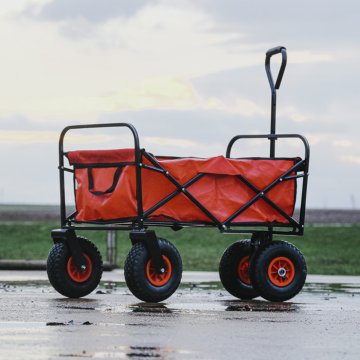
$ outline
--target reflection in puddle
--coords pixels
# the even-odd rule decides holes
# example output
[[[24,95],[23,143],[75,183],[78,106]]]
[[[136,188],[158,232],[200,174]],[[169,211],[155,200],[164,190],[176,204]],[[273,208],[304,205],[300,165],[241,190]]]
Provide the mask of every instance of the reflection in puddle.
[[[59,304],[61,304],[57,306],[82,306],[88,304],[97,304],[98,302],[98,300],[89,298],[69,298],[65,297],[63,298],[59,298],[51,299],[49,300]],[[75,304],[76,305],[71,305],[71,304]]]
[[[115,282],[101,282],[101,286],[100,287],[96,292],[96,294],[104,295],[111,294],[117,291],[117,289],[120,284],[120,286],[123,285]]]
[[[92,311],[96,310],[95,307],[90,307],[74,306],[58,305],[57,307],[62,309],[75,310],[81,310],[90,311],[88,310]]]
[[[69,312],[76,311],[83,311],[85,312],[90,311],[94,311],[98,310],[99,301],[97,300],[85,298],[77,299],[65,298],[57,299],[51,299],[50,301],[52,305],[53,306],[57,309],[64,310]]]
[[[154,346],[116,346],[114,351],[90,353],[83,350],[81,353],[65,354],[59,354],[60,357],[85,358],[102,358],[127,359],[140,359],[144,358],[153,359],[157,358],[166,359],[168,354],[189,355],[194,354],[193,352],[181,349],[166,348],[162,348]]]
[[[227,306],[225,311],[248,312],[295,312],[299,310],[299,306],[293,303],[287,302],[275,302],[259,301],[253,300],[255,301],[246,301],[248,302],[241,301],[237,302],[229,301],[222,302]]]
[[[130,346],[129,350],[130,350],[126,355],[127,357],[132,358],[139,358],[137,357],[145,358],[143,357],[150,358],[158,358],[162,357],[161,353],[161,349],[157,347],[137,346]]]
[[[75,323],[74,320],[71,320],[67,322],[48,322],[47,321],[46,326],[67,326],[78,325],[82,325],[89,326],[87,325],[92,325],[94,324],[88,321],[83,322],[79,323]]]
[[[130,305],[129,308],[132,309],[132,312],[137,313],[160,314],[174,313],[174,310],[169,308],[163,304],[155,303],[137,303],[139,304]]]

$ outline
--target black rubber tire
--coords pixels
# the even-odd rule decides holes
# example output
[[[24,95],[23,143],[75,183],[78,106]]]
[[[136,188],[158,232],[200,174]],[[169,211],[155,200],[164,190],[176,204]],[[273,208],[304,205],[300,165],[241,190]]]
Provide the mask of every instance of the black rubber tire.
[[[242,259],[243,259],[247,256],[253,257],[252,256],[253,249],[252,249],[250,240],[241,240],[234,243],[227,248],[222,256],[219,266],[219,273],[221,281],[225,289],[232,295],[240,299],[252,299],[260,295],[258,293],[253,287],[252,284],[248,284],[241,280],[238,274],[238,266]]]
[[[170,297],[176,290],[180,284],[182,275],[182,262],[181,257],[176,247],[167,240],[159,238],[159,244],[162,255],[166,256],[169,260],[171,264],[171,275],[168,281],[163,286],[154,286],[149,280],[146,273],[146,268],[147,264],[150,259],[150,255],[144,243],[140,242],[135,244],[130,251],[126,259],[124,269],[124,274],[127,285],[132,294],[142,301],[149,302],[160,302]]]
[[[260,249],[251,266],[250,275],[253,286],[263,298],[271,301],[280,302],[288,300],[292,298],[298,294],[304,286],[307,274],[307,266],[303,254],[293,245],[284,241],[273,241]],[[294,277],[288,285],[284,286],[278,286],[270,278],[268,274],[269,267],[272,261],[279,257],[284,257],[290,260],[294,267],[295,272]]]
[[[49,253],[47,261],[47,272],[50,283],[60,294],[70,298],[77,298],[85,296],[91,293],[98,285],[101,279],[103,269],[102,266],[102,259],[100,254],[95,245],[84,237],[77,237],[81,248],[84,254],[88,256],[92,263],[92,268],[90,276],[86,281],[80,283],[73,280],[69,275],[67,268],[68,261],[71,256],[69,246],[64,242],[57,242],[52,248]]]

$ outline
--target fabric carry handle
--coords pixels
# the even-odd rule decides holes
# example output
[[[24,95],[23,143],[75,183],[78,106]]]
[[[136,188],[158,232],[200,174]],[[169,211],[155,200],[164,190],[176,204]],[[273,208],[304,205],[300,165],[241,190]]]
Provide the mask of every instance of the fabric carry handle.
[[[123,166],[119,166],[116,171],[115,171],[112,185],[105,191],[95,191],[94,188],[94,181],[92,171],[93,168],[91,167],[88,168],[88,178],[89,190],[92,194],[97,195],[102,195],[112,193],[115,189],[121,174]]]

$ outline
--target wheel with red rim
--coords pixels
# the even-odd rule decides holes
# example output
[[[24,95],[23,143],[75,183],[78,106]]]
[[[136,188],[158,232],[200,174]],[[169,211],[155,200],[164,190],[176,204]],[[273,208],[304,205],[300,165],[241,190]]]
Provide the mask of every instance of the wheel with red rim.
[[[89,256],[85,253],[83,253],[83,255],[85,259],[86,265],[86,269],[83,270],[79,270],[76,266],[73,261],[73,257],[72,256],[68,259],[67,266],[67,270],[68,274],[71,279],[72,280],[77,283],[83,283],[87,281],[90,277],[92,272],[92,262]]]
[[[276,286],[281,287],[285,287],[291,284],[294,279],[296,271],[295,272],[295,267],[293,263],[289,258],[282,256],[277,257],[271,261],[268,267],[268,276],[270,281]]]
[[[242,240],[232,244],[227,248],[222,256],[219,267],[219,273],[222,284],[227,291],[234,296],[241,299],[252,299],[258,296],[257,292],[253,287],[251,282],[249,270],[250,270],[250,263],[254,256],[250,240]]]
[[[126,259],[124,267],[124,274],[127,285],[130,291],[140,300],[148,302],[159,302],[163,301],[172,295],[176,290],[180,284],[182,273],[182,261],[180,255],[175,246],[165,239],[158,238],[160,250],[165,264],[165,268],[163,273],[157,273],[149,252],[143,242],[139,242],[133,245]]]
[[[153,285],[157,287],[160,287],[166,285],[170,279],[172,274],[172,266],[170,261],[168,257],[164,255],[162,255],[165,265],[165,269],[164,273],[159,273],[157,272],[152,260],[150,258],[148,261],[146,267],[146,276],[149,282]]]
[[[250,260],[250,256],[248,255],[246,256],[245,256],[239,261],[237,269],[237,273],[239,278],[243,283],[247,285],[251,285],[250,274],[249,276]]]
[[[77,298],[85,296],[91,293],[98,285],[101,279],[102,273],[102,261],[100,253],[94,244],[85,238],[81,237],[77,237],[77,239],[86,263],[85,269],[81,270],[76,267],[73,261],[68,245],[64,242],[55,243],[48,256],[47,263],[47,272],[49,280],[53,287],[62,295],[72,298]]]
[[[250,273],[251,280],[254,287],[262,297],[270,301],[285,301],[291,299],[301,291],[305,283],[307,272],[306,262],[300,250],[290,243],[282,241],[273,241],[261,249],[252,266]]]

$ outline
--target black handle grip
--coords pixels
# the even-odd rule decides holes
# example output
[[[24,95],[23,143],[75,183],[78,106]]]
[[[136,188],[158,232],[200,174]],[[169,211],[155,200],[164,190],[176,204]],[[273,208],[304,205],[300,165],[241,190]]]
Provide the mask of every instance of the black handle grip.
[[[285,69],[287,61],[287,55],[286,48],[282,46],[278,46],[270,49],[266,52],[265,67],[271,89],[272,90],[279,89]],[[282,61],[280,69],[275,84],[274,83],[271,72],[270,65],[270,60],[273,55],[279,54],[281,53],[282,55]]]
[[[270,49],[266,52],[266,56],[269,57],[270,57],[276,54],[281,53],[282,49],[286,50],[286,48],[282,46],[277,46],[279,47],[275,47]]]

